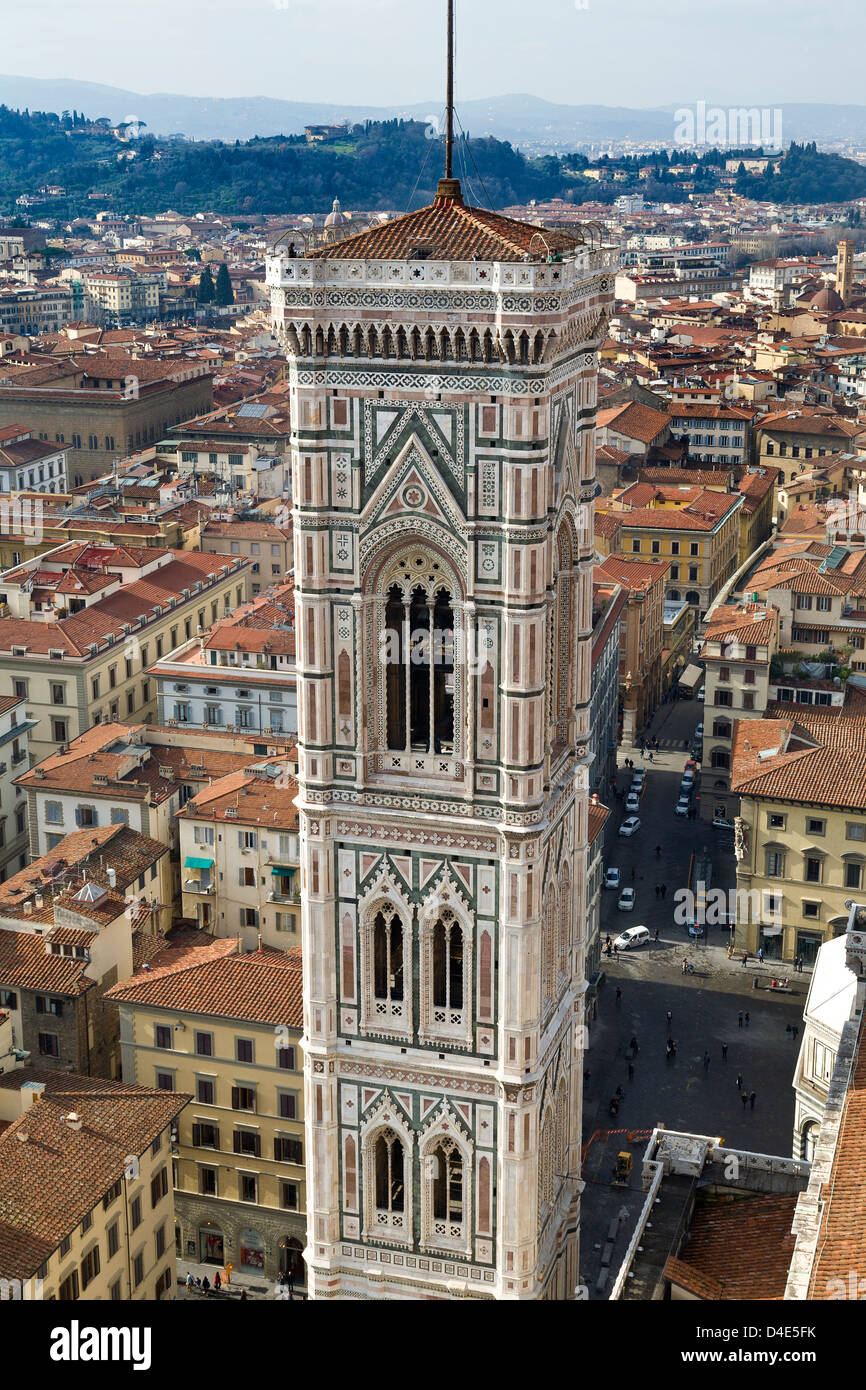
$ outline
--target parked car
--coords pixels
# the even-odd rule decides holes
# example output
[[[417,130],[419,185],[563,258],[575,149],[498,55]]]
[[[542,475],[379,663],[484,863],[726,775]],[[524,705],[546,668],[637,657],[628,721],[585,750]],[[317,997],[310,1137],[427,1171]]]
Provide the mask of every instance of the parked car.
[[[621,935],[616,938],[614,944],[618,950],[625,950],[640,946],[650,940],[649,930],[644,926],[636,926],[625,930]]]
[[[691,807],[691,797],[687,794],[681,794],[675,808],[675,815],[683,817],[687,817]]]
[[[688,933],[690,937],[696,938],[704,935],[704,928],[701,924],[690,922],[688,925]]]
[[[611,866],[607,868],[605,873],[604,886],[605,889],[618,889],[620,882],[620,871],[618,867]]]
[[[701,722],[694,731],[693,738],[695,742],[703,741],[704,729],[703,721]]]
[[[694,783],[696,779],[696,772],[694,768],[688,768],[683,771],[681,782],[683,786],[687,786],[691,787]]]
[[[726,830],[734,830],[734,820],[720,816],[713,817],[712,823],[713,827]]]
[[[639,830],[641,823],[639,816],[632,815],[622,822],[619,828],[619,834],[622,836],[632,836]]]
[[[639,809],[640,800],[639,795],[631,791],[626,797],[625,806],[625,810],[630,813],[636,813]]]
[[[634,909],[635,903],[635,890],[630,887],[624,887],[621,891],[617,906],[619,911],[630,911]]]
[[[642,788],[643,785],[646,779],[646,770],[643,766],[639,766],[632,769],[632,784],[633,788],[637,784]]]
[[[684,771],[688,771],[697,772],[697,765],[696,761],[692,757],[686,762]]]

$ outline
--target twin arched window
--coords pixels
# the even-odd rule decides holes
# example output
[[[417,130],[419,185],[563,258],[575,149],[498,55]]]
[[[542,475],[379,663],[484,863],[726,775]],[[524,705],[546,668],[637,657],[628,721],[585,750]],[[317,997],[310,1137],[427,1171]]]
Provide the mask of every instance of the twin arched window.
[[[421,921],[419,936],[420,968],[418,972],[420,1012],[418,1031],[422,1040],[468,1043],[471,1038],[472,933],[454,908],[447,901]],[[366,959],[362,1026],[367,1032],[410,1037],[414,1032],[412,987],[412,936],[407,914],[401,913],[398,905],[388,900],[377,903],[366,916],[363,940]],[[485,1014],[489,1015],[492,1002],[492,960],[488,950],[482,963],[486,973],[479,983],[485,1004]]]
[[[392,1129],[388,1128],[379,1133],[374,1145],[375,1204],[377,1212],[386,1213],[389,1219],[405,1211],[405,1187],[404,1180],[405,1156],[402,1141]]]
[[[364,1141],[365,1221],[368,1233],[373,1239],[408,1244],[413,1242],[413,1210],[412,1189],[414,1168],[411,1134],[387,1123],[367,1135]],[[468,1245],[470,1230],[470,1161],[456,1138],[450,1133],[437,1133],[421,1156],[421,1242],[426,1248],[463,1249]],[[489,1163],[484,1190],[484,1222],[490,1225]]]

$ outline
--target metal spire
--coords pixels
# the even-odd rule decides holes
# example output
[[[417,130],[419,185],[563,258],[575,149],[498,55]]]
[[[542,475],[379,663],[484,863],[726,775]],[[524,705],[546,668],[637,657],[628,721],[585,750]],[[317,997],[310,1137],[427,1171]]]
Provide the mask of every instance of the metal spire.
[[[437,191],[437,200],[462,203],[462,195],[460,183],[453,174],[454,132],[454,61],[455,39],[454,10],[455,0],[448,0],[447,53],[446,137],[445,176],[439,180]]]
[[[446,105],[446,160],[445,177],[449,179],[453,177],[454,112],[454,0],[448,0],[447,51],[447,82]]]

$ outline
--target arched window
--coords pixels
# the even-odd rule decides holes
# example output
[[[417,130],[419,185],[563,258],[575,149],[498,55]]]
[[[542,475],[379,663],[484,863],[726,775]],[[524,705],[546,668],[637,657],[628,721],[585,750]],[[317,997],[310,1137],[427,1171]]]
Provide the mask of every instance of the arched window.
[[[801,1136],[801,1153],[802,1159],[809,1162],[813,1162],[816,1145],[819,1133],[819,1125],[814,1121],[810,1121],[804,1126]]]
[[[450,1132],[450,1126],[446,1122],[431,1138],[423,1154],[422,1246],[434,1249],[467,1250],[471,1239],[471,1190],[469,1182],[470,1160],[457,1136]]]
[[[729,721],[722,719],[716,719],[713,725],[713,736],[728,739],[731,737],[731,725]]]
[[[560,881],[560,895],[558,920],[559,924],[556,967],[559,974],[564,976],[569,970],[569,956],[571,944],[571,892],[568,868],[564,866]]]
[[[455,667],[455,620],[453,586],[442,574],[445,565],[432,554],[412,551],[390,567],[380,647],[385,665],[383,732],[387,749],[407,755],[405,760],[384,759],[382,766],[442,772],[450,769],[417,761],[413,754],[431,758],[454,755],[457,736],[455,709],[456,676]]]
[[[668,595],[669,599],[675,601],[679,601],[680,597],[680,593],[678,589],[671,589]]]
[[[373,925],[373,991],[377,1012],[383,1014],[393,1012],[395,1005],[402,1005],[404,994],[403,924],[395,909],[389,904],[383,906],[376,914]],[[398,1016],[402,1016],[402,1009],[397,1009]]]
[[[696,591],[687,591],[685,597],[686,601],[690,604],[700,604],[700,594]]]
[[[404,1154],[402,1141],[392,1129],[388,1128],[379,1133],[374,1145],[375,1204],[377,1213],[387,1214],[389,1220],[405,1211]]]
[[[443,1138],[430,1155],[432,1191],[433,1220],[451,1225],[463,1224],[464,1198],[463,1188],[464,1180],[462,1156],[453,1140]]]
[[[546,895],[543,923],[542,962],[542,996],[544,1004],[548,1006],[552,1003],[555,995],[556,955],[558,914],[555,888],[551,884]]]
[[[574,701],[574,646],[573,635],[575,592],[573,572],[573,549],[571,529],[566,521],[560,528],[556,544],[556,571],[554,581],[554,602],[551,612],[551,669],[553,673],[551,693],[551,741],[555,749],[568,744],[572,722]]]
[[[453,913],[446,909],[436,920],[433,930],[433,990],[434,1022],[459,1023],[464,1004],[464,967],[463,930]]]
[[[711,760],[711,767],[727,769],[730,767],[730,754],[725,749],[713,749]]]

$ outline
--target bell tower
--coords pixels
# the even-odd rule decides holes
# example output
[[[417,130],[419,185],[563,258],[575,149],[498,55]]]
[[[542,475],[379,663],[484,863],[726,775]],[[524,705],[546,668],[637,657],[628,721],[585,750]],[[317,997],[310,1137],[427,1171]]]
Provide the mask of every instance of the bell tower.
[[[584,978],[584,920],[597,352],[612,304],[614,255],[588,233],[551,232],[464,204],[460,182],[448,176],[430,206],[297,258],[275,254],[268,263],[273,325],[288,356],[292,405],[307,1140],[309,1285],[313,1298],[570,1298],[577,1283]]]

